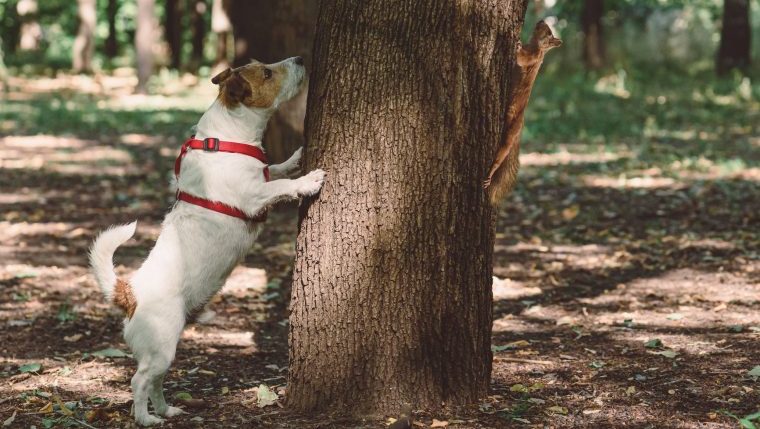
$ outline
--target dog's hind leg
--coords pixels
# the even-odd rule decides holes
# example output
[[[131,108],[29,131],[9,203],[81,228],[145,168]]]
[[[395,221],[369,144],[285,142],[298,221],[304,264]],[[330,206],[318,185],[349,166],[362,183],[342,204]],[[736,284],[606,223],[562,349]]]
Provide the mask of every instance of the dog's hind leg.
[[[143,426],[149,426],[162,423],[164,419],[151,415],[148,411],[148,402],[151,389],[151,382],[156,373],[155,368],[152,368],[151,359],[147,357],[138,363],[138,369],[132,379],[131,384],[133,396],[133,411],[136,422]]]
[[[165,373],[152,380],[150,394],[150,400],[157,415],[164,417],[171,417],[185,413],[182,409],[168,405],[164,397],[163,390],[163,384]]]
[[[165,416],[176,415],[178,410],[168,406],[164,399],[162,389],[163,378],[174,358],[176,347],[184,322],[181,318],[172,318],[171,304],[163,302],[163,314],[154,309],[139,306],[134,316],[128,323],[125,329],[125,338],[133,352],[138,362],[138,369],[132,379],[132,388],[134,400],[134,415],[137,423],[144,426],[148,426],[161,423],[163,419],[150,414],[148,410],[148,400],[152,402],[157,414]],[[164,318],[156,318],[154,314],[162,314]]]

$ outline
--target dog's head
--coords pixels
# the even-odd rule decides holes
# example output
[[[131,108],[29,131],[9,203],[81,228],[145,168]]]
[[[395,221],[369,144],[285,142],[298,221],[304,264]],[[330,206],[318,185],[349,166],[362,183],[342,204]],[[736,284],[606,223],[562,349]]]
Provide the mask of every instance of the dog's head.
[[[276,109],[281,103],[290,99],[300,91],[305,74],[302,57],[294,57],[272,64],[266,64],[253,60],[249,64],[233,69],[228,68],[212,78],[212,83],[219,85],[219,98],[227,108],[234,108],[241,105],[249,108],[270,109]]]

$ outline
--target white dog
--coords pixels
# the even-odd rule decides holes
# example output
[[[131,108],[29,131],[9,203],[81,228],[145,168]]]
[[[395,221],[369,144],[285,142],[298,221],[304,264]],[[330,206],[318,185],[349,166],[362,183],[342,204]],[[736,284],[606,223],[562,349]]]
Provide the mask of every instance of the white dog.
[[[219,96],[197,124],[196,143],[204,144],[203,149],[193,145],[178,161],[178,201],[165,218],[160,235],[146,260],[127,282],[116,278],[112,260],[115,249],[134,235],[136,223],[114,227],[100,234],[93,244],[90,255],[92,271],[105,295],[126,312],[124,336],[139,364],[131,382],[135,420],[142,425],[154,425],[164,420],[148,413],[148,398],[158,416],[169,417],[179,414],[183,410],[167,405],[163,395],[163,378],[175,355],[176,346],[188,317],[201,309],[222,286],[232,270],[251,247],[261,228],[260,219],[268,207],[279,201],[313,195],[320,191],[326,173],[319,169],[297,179],[287,179],[287,175],[297,169],[301,155],[301,148],[283,164],[267,166],[260,147],[267,121],[281,102],[290,99],[300,90],[305,72],[302,59],[297,57],[269,65],[255,62],[236,69],[228,69],[213,78],[212,82],[219,85]]]

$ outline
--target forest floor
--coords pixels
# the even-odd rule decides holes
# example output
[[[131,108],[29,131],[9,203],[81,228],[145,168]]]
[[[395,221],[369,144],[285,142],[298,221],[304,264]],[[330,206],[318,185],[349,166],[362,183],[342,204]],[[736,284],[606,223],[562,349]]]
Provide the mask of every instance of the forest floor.
[[[598,118],[588,117],[590,106],[564,106],[564,128],[553,128],[552,94],[538,92],[526,130],[520,184],[499,210],[495,259],[492,393],[480,403],[468,407],[416,412],[416,427],[486,428],[517,427],[594,428],[610,427],[727,428],[760,424],[760,359],[760,137],[757,101],[695,103],[692,88],[684,88],[681,103],[664,109],[659,95],[610,93],[592,83],[580,86],[591,95]],[[212,96],[211,89],[191,89],[192,78],[156,97],[129,96],[130,79],[114,77],[95,79],[62,76],[56,79],[11,79],[11,89],[0,102],[0,343],[0,420],[7,427],[131,427],[129,381],[135,366],[121,337],[122,315],[102,298],[87,270],[87,249],[95,233],[109,225],[139,219],[137,236],[116,255],[120,273],[134,271],[153,243],[172,199],[167,180],[177,147]],[[187,327],[166,381],[167,397],[184,404],[189,414],[169,419],[164,427],[384,428],[388,420],[352,421],[296,415],[281,407],[287,373],[287,307],[297,216],[294,205],[274,210],[258,243],[211,305],[217,316],[206,324]],[[615,122],[617,115],[638,114],[650,104],[654,116]],[[567,140],[538,144],[552,133],[566,134]],[[590,98],[558,93],[563,100]],[[264,407],[274,392],[278,401]]]

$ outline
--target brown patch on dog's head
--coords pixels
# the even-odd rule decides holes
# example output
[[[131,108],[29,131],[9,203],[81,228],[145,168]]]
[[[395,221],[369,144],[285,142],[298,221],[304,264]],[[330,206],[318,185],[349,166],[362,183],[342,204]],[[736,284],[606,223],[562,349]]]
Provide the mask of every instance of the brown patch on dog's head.
[[[120,308],[126,313],[127,318],[131,319],[136,309],[137,303],[133,293],[131,285],[128,282],[118,279],[113,294],[113,303]]]
[[[242,105],[252,108],[272,108],[281,91],[288,72],[284,64],[270,65],[261,63],[253,60],[250,64],[233,69],[226,69],[212,78],[212,83],[219,85],[219,97],[226,108],[233,108]]]

